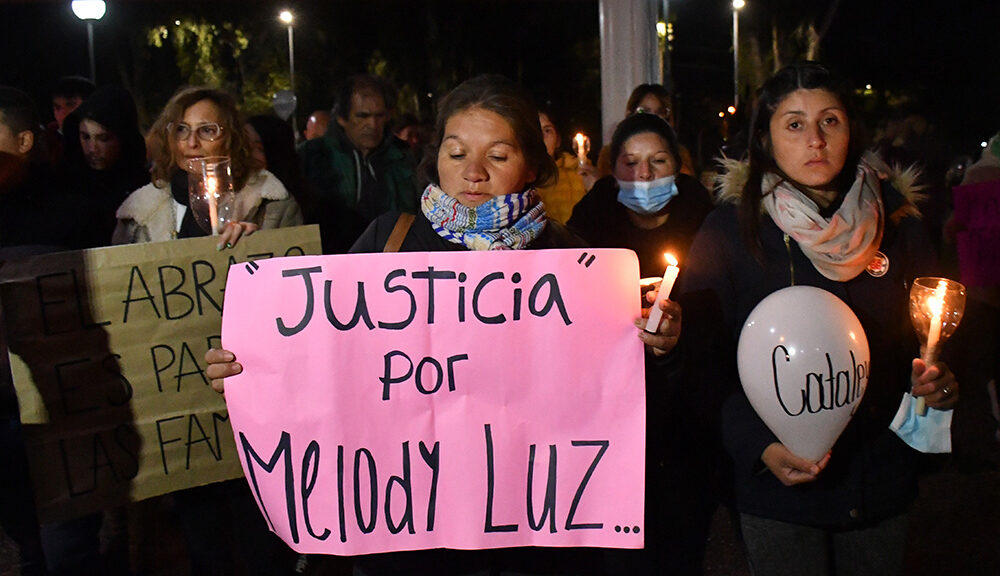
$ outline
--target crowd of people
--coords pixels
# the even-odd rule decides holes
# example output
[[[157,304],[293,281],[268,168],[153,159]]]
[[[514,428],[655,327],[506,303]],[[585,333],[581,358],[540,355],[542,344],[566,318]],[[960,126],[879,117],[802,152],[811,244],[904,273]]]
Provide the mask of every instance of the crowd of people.
[[[735,510],[753,574],[899,574],[921,456],[888,428],[905,392],[924,398],[931,408],[950,411],[959,400],[960,384],[984,387],[997,368],[973,375],[942,360],[925,365],[909,325],[907,291],[916,276],[941,275],[934,254],[950,240],[921,222],[918,187],[864,141],[848,83],[817,62],[801,62],[784,67],[764,84],[756,98],[743,155],[720,166],[716,190],[707,190],[675,130],[672,97],[662,86],[645,84],[634,89],[623,118],[594,164],[564,150],[558,110],[535,106],[523,89],[503,77],[486,74],[463,82],[441,100],[432,128],[411,117],[393,118],[394,93],[381,77],[354,75],[339,85],[332,110],[311,113],[302,136],[275,115],[244,117],[235,96],[212,86],[178,89],[143,136],[129,91],[68,78],[53,94],[53,124],[43,128],[34,102],[17,88],[0,87],[0,260],[53,251],[207,236],[189,205],[188,176],[204,157],[229,157],[236,191],[235,216],[220,232],[215,247],[225,251],[259,229],[319,223],[324,253],[570,248],[625,248],[636,252],[642,277],[661,275],[665,250],[688,262],[672,295],[649,292],[646,304],[661,308],[664,317],[653,332],[638,318],[636,334],[646,348],[646,484],[644,550],[514,548],[488,551],[437,550],[368,555],[337,566],[363,574],[701,574],[712,517],[721,503]],[[736,366],[737,339],[750,311],[768,295],[790,285],[817,286],[837,296],[857,314],[871,343],[872,375],[861,408],[830,453],[816,463],[789,451],[765,425],[742,392]],[[188,548],[191,574],[281,574],[304,569],[311,559],[291,553],[267,528],[244,481],[231,481],[170,494]],[[129,567],[99,549],[97,533],[115,514],[99,513],[62,525],[38,526],[33,513],[15,395],[5,366],[0,506],[4,529],[20,546],[23,574],[125,574]],[[216,391],[238,385],[243,368],[233,351],[209,350],[206,373]],[[218,542],[212,530],[231,521],[239,554]],[[996,358],[994,341],[980,338],[981,358]],[[871,262],[887,258],[888,272],[871,273]]]

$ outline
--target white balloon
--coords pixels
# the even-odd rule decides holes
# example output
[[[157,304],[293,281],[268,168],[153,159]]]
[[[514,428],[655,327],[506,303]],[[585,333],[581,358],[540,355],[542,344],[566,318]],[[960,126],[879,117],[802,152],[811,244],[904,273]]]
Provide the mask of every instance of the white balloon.
[[[859,406],[868,382],[870,362],[868,341],[859,320],[845,303],[829,292],[811,286],[793,286],[772,293],[759,303],[749,315],[740,334],[737,354],[739,376],[747,397],[757,413],[781,442],[795,455],[817,462],[830,450]]]

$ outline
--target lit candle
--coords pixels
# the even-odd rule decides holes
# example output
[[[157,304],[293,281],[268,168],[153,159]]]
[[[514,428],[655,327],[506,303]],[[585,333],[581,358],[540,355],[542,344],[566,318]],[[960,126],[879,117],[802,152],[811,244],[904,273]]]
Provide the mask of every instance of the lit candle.
[[[678,263],[676,259],[672,254],[667,253],[664,255],[668,264],[658,290],[645,327],[645,331],[649,333],[656,333],[662,316],[662,310],[659,305],[659,301],[663,298],[668,298],[679,273]]]
[[[936,349],[939,341],[942,327],[942,316],[945,296],[947,289],[947,280],[940,280],[932,295],[927,302],[927,306],[932,314],[926,347],[924,354],[924,360],[929,363],[935,360],[937,353]]]
[[[218,179],[213,175],[207,175],[205,179],[206,194],[209,210],[209,215],[213,236],[219,234],[219,223],[217,199],[218,185]]]
[[[588,137],[581,133],[577,133],[574,138],[575,146],[579,164],[582,166],[587,163],[587,154],[589,146],[589,141]]]
[[[928,299],[926,305],[932,315],[929,326],[927,341],[922,357],[928,368],[935,361],[937,354],[937,348],[941,333],[944,302],[947,289],[947,281],[942,279],[938,284],[933,293]],[[924,397],[918,397],[915,412],[922,416],[927,413],[926,401]]]

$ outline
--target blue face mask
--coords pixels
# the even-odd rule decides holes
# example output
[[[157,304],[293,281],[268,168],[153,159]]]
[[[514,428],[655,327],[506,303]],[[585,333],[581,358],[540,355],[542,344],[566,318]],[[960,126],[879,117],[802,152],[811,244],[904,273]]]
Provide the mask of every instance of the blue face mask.
[[[677,195],[678,191],[675,181],[675,176],[671,175],[651,181],[624,181],[616,179],[619,189],[617,200],[627,208],[639,214],[653,214],[663,209],[673,197]]]
[[[907,392],[904,396],[898,411],[889,427],[905,442],[914,449],[924,453],[951,453],[951,432],[952,410],[938,410],[928,406],[926,415],[919,415],[916,411],[916,399]]]

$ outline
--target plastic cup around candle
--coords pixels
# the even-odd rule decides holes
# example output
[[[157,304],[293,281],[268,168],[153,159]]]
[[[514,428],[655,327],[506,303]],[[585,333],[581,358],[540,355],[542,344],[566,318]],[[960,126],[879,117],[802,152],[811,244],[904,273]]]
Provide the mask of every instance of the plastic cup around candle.
[[[911,321],[921,344],[921,357],[927,365],[933,364],[937,359],[943,343],[948,340],[957,328],[964,313],[966,297],[966,289],[961,283],[944,278],[922,277],[914,280],[909,297],[909,305]],[[917,411],[921,414],[926,412],[925,400],[921,396],[917,401]]]
[[[234,220],[234,206],[235,196],[230,157],[202,157],[188,160],[189,208],[195,221],[203,231],[217,236],[227,223]]]

